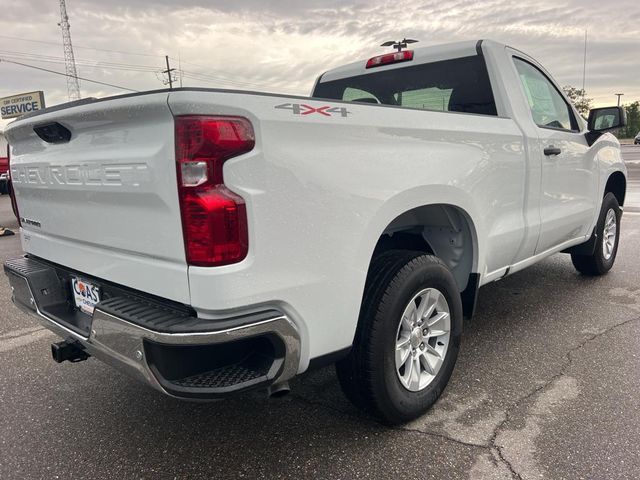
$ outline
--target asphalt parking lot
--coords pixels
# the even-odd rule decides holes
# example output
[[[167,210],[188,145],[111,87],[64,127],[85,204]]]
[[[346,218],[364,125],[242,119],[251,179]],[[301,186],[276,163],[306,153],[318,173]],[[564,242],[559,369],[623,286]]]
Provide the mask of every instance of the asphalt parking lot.
[[[380,426],[358,412],[343,398],[331,367],[312,372],[292,382],[292,393],[283,399],[267,400],[261,391],[219,403],[198,404],[175,401],[145,387],[93,359],[76,364],[56,364],[50,359],[49,344],[57,338],[11,305],[7,280],[0,280],[0,479],[62,478],[153,478],[402,478],[541,479],[631,479],[640,478],[640,147],[623,147],[631,176],[616,267],[605,277],[595,279],[578,276],[567,255],[558,255],[481,290],[477,316],[466,324],[462,352],[450,384],[441,399],[429,413],[407,426],[392,429]],[[19,237],[0,238],[1,260],[20,254]],[[0,225],[16,227],[7,196],[0,197]]]

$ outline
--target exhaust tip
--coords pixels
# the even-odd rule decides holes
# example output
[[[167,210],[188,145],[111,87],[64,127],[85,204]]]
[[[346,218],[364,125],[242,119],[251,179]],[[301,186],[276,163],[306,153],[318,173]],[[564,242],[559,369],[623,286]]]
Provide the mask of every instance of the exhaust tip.
[[[284,382],[272,385],[267,388],[267,396],[270,398],[281,398],[287,395],[290,391],[290,387],[288,382]]]

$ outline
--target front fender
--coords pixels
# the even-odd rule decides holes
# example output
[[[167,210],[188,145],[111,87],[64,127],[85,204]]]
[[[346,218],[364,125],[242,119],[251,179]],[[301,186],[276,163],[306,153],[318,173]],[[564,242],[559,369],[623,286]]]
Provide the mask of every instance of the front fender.
[[[623,174],[626,181],[627,175],[627,168],[622,157],[620,144],[616,137],[610,133],[605,133],[595,142],[591,148],[595,150],[594,154],[596,158],[599,172],[599,182],[598,191],[600,195],[600,199],[593,220],[594,227],[599,215],[607,183],[612,174],[619,172]]]

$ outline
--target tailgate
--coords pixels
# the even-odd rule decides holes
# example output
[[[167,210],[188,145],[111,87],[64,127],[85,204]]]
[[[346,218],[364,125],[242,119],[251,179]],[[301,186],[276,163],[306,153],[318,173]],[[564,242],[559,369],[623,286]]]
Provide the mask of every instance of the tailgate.
[[[12,148],[11,171],[23,229],[23,247],[26,252],[93,276],[184,303],[189,303],[189,292],[176,179],[173,118],[167,104],[167,92],[110,99],[53,111],[20,120],[10,125],[6,133]],[[42,139],[34,132],[34,127],[41,132],[44,125],[44,132],[55,133]],[[72,137],[67,141],[58,134],[66,129]]]

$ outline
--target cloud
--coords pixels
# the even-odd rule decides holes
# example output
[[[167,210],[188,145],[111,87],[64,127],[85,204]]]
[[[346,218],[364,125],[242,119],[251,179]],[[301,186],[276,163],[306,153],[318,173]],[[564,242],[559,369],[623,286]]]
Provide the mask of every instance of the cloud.
[[[317,75],[330,68],[381,52],[380,42],[404,36],[418,38],[421,46],[468,39],[491,38],[523,50],[539,60],[563,84],[582,85],[584,30],[589,29],[587,76],[587,92],[600,104],[613,103],[615,92],[622,91],[627,101],[640,99],[640,4],[635,0],[616,0],[608,3],[594,0],[547,0],[423,1],[380,2],[328,0],[255,0],[231,2],[223,0],[187,0],[180,3],[167,0],[68,0],[67,5],[80,76],[139,90],[163,88],[160,72],[164,67],[164,54],[170,55],[175,68],[180,57],[185,85],[247,89],[299,94],[308,94]],[[57,4],[47,0],[23,0],[3,7],[3,15],[0,19],[0,57],[64,72]],[[66,81],[64,77],[0,62],[0,96],[38,89],[44,90],[49,105],[66,101]],[[105,96],[122,92],[114,88],[81,82],[83,96]],[[34,43],[6,37],[28,38]]]

